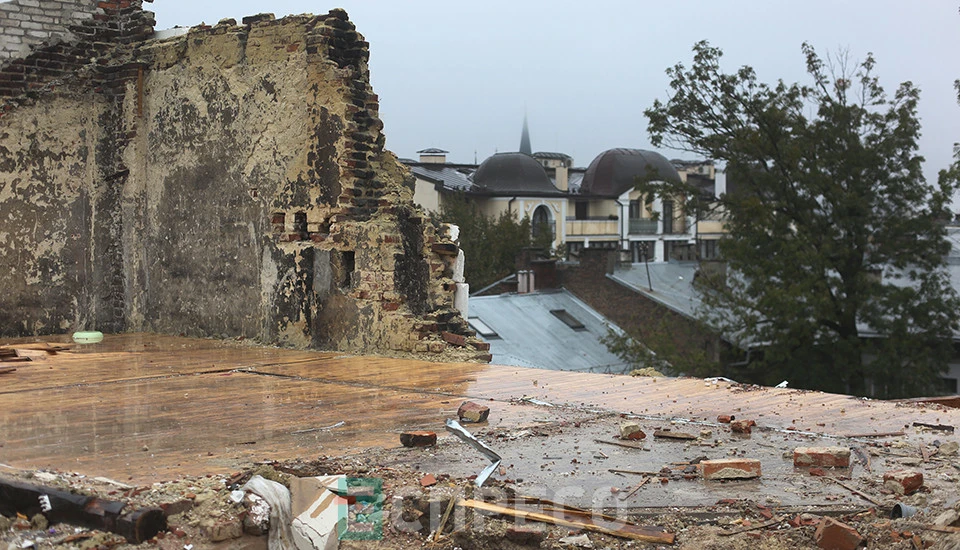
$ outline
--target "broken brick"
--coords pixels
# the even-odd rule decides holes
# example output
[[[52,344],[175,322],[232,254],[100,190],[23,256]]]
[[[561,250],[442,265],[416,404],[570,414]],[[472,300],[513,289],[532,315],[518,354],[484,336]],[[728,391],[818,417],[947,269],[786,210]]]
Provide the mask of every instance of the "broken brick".
[[[899,495],[908,495],[917,491],[924,483],[923,473],[919,471],[909,470],[895,470],[884,473],[883,478],[884,486]]]
[[[441,334],[442,338],[447,342],[454,345],[461,346],[466,346],[466,339],[464,336],[452,333],[444,330]]]
[[[827,550],[854,550],[864,543],[863,537],[852,527],[828,517],[824,517],[817,528],[814,535],[818,547]]]
[[[816,466],[819,467],[848,467],[850,463],[850,449],[845,447],[799,447],[794,449],[794,465],[798,467]]]
[[[490,411],[489,407],[469,401],[465,401],[459,406],[457,413],[461,422],[469,422],[474,423],[483,422],[487,420]]]
[[[402,432],[400,438],[401,444],[406,447],[423,447],[436,445],[437,440],[437,436],[435,432],[423,431]]]
[[[425,487],[429,487],[437,484],[437,480],[435,476],[431,474],[427,474],[421,478],[420,482],[421,486]]]
[[[620,438],[627,440],[639,440],[643,439],[647,436],[638,423],[625,423],[620,426]]]
[[[717,422],[720,423],[731,423],[734,419],[735,421],[735,416],[733,415],[719,415],[717,418]]]
[[[736,433],[740,433],[749,434],[752,432],[752,427],[756,425],[756,422],[752,420],[735,420],[730,422],[731,431]]]
[[[701,462],[702,474],[704,479],[713,480],[738,479],[747,479],[756,478],[761,476],[761,464],[759,460],[753,459],[731,458],[729,459],[705,460]]]

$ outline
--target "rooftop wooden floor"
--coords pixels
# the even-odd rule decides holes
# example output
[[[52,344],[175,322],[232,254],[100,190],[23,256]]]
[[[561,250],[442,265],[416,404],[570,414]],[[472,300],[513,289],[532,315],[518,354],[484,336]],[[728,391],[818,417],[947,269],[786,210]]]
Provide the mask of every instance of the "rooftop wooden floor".
[[[491,408],[490,427],[506,429],[570,417],[570,409],[517,403],[522,396],[585,409],[707,420],[724,413],[757,420],[760,426],[838,434],[898,431],[911,422],[960,425],[960,410],[933,406],[864,400],[817,392],[766,388],[749,390],[695,379],[660,379],[554,371],[465,363],[439,363],[257,347],[237,342],[181,338],[149,334],[106,335],[105,342],[55,353],[24,349],[23,340],[0,340],[0,346],[13,346],[33,361],[1,364],[18,370],[0,376],[0,463],[19,468],[52,468],[142,482],[173,478],[181,475],[231,471],[253,461],[354,454],[370,447],[399,447],[398,432],[408,429],[429,429],[443,436],[443,420],[454,416],[462,399],[487,400]],[[49,337],[42,341],[67,342],[66,337]]]

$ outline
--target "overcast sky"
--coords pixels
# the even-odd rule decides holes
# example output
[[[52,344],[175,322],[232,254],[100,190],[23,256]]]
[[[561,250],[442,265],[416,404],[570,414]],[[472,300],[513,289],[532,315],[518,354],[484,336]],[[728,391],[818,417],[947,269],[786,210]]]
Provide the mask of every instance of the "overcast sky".
[[[481,160],[497,151],[517,151],[524,112],[528,115],[533,151],[561,151],[574,157],[577,166],[586,166],[598,153],[613,147],[651,148],[643,111],[657,98],[666,99],[669,85],[663,70],[679,61],[690,66],[692,44],[705,38],[724,51],[725,69],[732,71],[744,64],[753,66],[763,81],[807,82],[800,44],[809,40],[821,54],[846,49],[856,61],[873,51],[882,83],[891,94],[899,82],[910,80],[920,88],[923,135],[920,145],[928,180],[949,163],[954,142],[960,141],[960,110],[951,83],[960,76],[960,0],[782,1],[655,1],[485,0],[463,1],[337,0],[333,2],[293,0],[157,0],[145,6],[157,14],[157,29],[193,25],[266,12],[276,14],[323,13],[342,6],[370,44],[371,83],[379,95],[388,148],[402,157],[415,158],[417,150],[436,146],[451,151],[448,160],[462,162]],[[670,158],[680,154],[662,150]]]

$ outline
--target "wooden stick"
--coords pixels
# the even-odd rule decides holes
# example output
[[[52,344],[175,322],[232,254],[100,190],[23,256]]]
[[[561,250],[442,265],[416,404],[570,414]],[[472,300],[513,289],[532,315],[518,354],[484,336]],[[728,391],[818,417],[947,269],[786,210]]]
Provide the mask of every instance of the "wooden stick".
[[[833,477],[829,476],[822,476],[836,483],[842,487],[846,489],[877,506],[883,505],[878,501],[866,494],[852,487]]]
[[[629,474],[647,476],[657,476],[661,475],[660,472],[640,471],[627,470],[617,469],[608,469],[608,471],[612,473]]]
[[[531,521],[535,521],[570,528],[601,533],[617,537],[656,543],[672,544],[675,540],[675,534],[654,528],[648,528],[622,521],[617,522],[623,526],[616,529],[604,527],[591,522],[571,521],[536,512],[531,512],[475,500],[470,499],[458,501],[458,505],[469,508]]]
[[[441,519],[441,521],[435,533],[433,538],[434,542],[438,542],[441,537],[442,532],[458,498],[451,496],[447,507]]]
[[[729,536],[765,528],[781,523],[784,519],[778,516],[774,516],[773,518],[765,522],[732,531],[722,531],[718,534],[721,536]]]
[[[645,449],[641,446],[624,443],[612,441],[608,441],[597,439],[593,440],[598,443],[611,445],[640,450]]]
[[[652,478],[650,477],[644,477],[630,493],[625,496],[620,498],[621,501],[624,501],[630,498],[634,495]]]
[[[955,432],[955,427],[948,425],[938,425],[919,422],[913,422],[912,425],[914,427],[923,427],[939,431],[943,431],[951,433]]]
[[[681,432],[677,432],[656,430],[654,433],[654,437],[681,440],[693,440],[698,439],[696,435]]]

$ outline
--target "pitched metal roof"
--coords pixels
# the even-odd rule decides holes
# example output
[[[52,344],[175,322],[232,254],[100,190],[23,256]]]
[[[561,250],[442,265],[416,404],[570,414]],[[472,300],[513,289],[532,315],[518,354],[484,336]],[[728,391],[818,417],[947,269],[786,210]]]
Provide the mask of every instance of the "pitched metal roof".
[[[447,164],[416,163],[407,165],[416,176],[442,185],[445,189],[454,190],[467,191],[473,189],[473,184],[469,179],[475,169],[469,166],[462,166]]]
[[[497,296],[471,297],[469,303],[469,318],[478,318],[488,327],[498,334],[499,338],[489,338],[493,363],[556,370],[610,373],[622,373],[630,370],[630,366],[608,350],[599,340],[606,335],[609,327],[619,331],[612,323],[568,292],[564,290],[555,292],[538,292],[527,294],[505,294]],[[582,329],[571,328],[561,317],[566,317],[550,312],[564,310],[568,315],[583,325]]]

